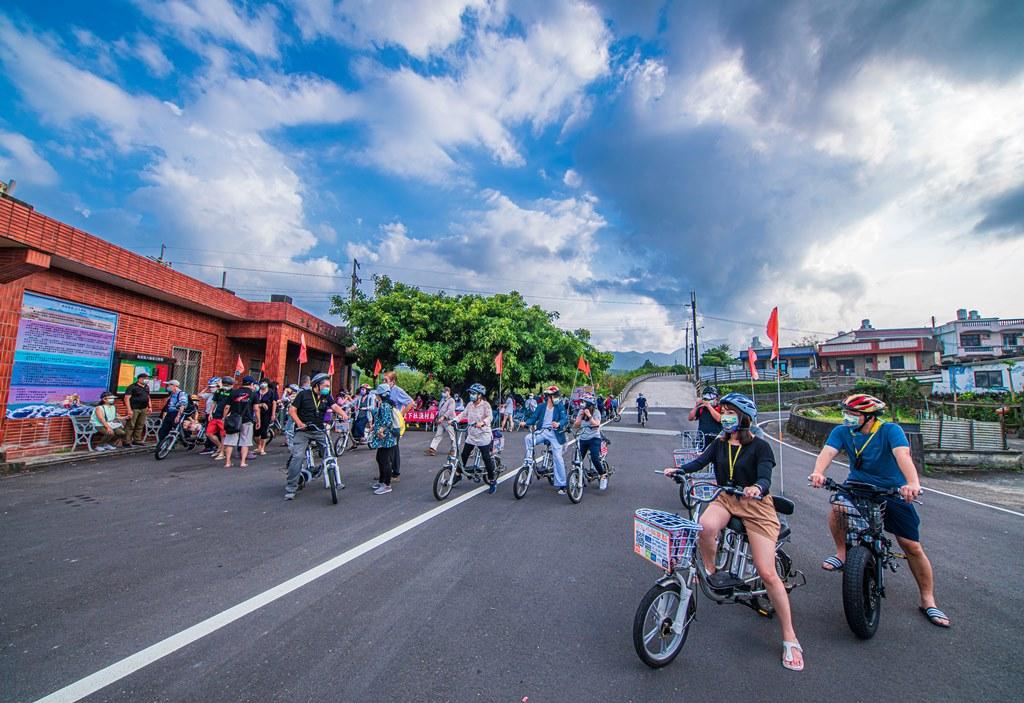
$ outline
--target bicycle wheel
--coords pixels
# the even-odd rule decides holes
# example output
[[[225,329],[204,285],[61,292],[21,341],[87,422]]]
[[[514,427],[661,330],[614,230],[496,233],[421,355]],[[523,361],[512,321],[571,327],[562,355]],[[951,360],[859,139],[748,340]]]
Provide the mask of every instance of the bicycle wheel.
[[[436,500],[442,501],[449,496],[453,488],[454,470],[451,465],[444,465],[438,472],[435,477],[433,484],[433,494]]]
[[[877,584],[878,563],[875,556],[868,548],[858,545],[849,549],[843,571],[843,605],[847,623],[856,636],[862,639],[870,639],[876,633],[880,620],[880,595]]]
[[[655,585],[645,595],[636,612],[633,627],[633,641],[635,649],[640,659],[651,668],[661,668],[672,662],[681,650],[687,639],[689,628],[696,610],[696,591],[691,592],[688,604],[685,610],[685,623],[679,633],[673,631],[674,619],[677,613],[680,599],[680,587],[676,582],[666,585]]]
[[[155,452],[155,457],[158,461],[164,459],[170,452],[172,450],[177,438],[176,434],[170,434],[163,439],[157,446]]]
[[[569,471],[567,478],[566,492],[571,502],[574,504],[580,503],[583,497],[584,489],[584,481],[582,473],[582,468],[575,467]]]
[[[341,457],[347,448],[348,447],[349,433],[343,433],[335,440],[334,447],[335,456]]]
[[[530,467],[525,467],[520,468],[515,477],[513,487],[513,494],[516,499],[522,499],[526,494],[530,485]]]
[[[325,462],[324,470],[327,474],[331,493],[332,504],[338,504],[338,491],[339,489],[337,471],[335,466],[330,466]]]

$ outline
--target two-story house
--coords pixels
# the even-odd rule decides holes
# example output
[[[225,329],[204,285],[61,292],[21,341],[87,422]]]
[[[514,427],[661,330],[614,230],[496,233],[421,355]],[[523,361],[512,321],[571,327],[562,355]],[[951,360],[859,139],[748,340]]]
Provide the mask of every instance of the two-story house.
[[[956,319],[935,329],[935,336],[941,347],[942,364],[951,364],[1024,355],[1024,318],[1001,319],[997,317],[982,317],[977,310],[959,309],[956,314]]]
[[[940,363],[939,344],[933,337],[933,328],[927,327],[875,329],[866,318],[859,329],[848,332],[842,332],[821,344],[818,351],[822,370],[855,375],[868,375],[872,372],[923,370],[936,366]]]

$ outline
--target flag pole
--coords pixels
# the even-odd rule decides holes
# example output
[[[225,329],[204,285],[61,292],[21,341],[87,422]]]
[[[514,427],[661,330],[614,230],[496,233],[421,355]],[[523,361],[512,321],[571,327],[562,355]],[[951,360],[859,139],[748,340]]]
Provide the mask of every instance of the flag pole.
[[[501,356],[501,367],[499,371],[499,384],[498,395],[496,402],[498,406],[499,418],[499,422],[500,424],[501,410],[503,406],[502,396],[503,374],[504,367],[503,350],[499,350],[499,356]]]
[[[781,351],[776,359],[777,400],[778,428],[779,456],[779,463],[780,495],[784,495],[784,472],[782,468],[783,442],[783,427],[782,414],[781,391],[781,378],[780,374],[781,364]]]
[[[299,362],[298,367],[298,371],[296,384],[301,386],[301,376],[302,364],[303,363]]]

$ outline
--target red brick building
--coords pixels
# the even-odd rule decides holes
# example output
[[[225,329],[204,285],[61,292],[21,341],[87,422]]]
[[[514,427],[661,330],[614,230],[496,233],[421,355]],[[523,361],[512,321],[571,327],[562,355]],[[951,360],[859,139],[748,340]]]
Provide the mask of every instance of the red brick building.
[[[308,357],[302,373],[326,371],[333,354],[335,391],[347,383],[352,359],[343,345],[346,331],[286,302],[253,302],[199,281],[164,265],[36,212],[28,204],[0,195],[0,451],[6,459],[51,452],[72,444],[73,432],[68,417],[11,417],[8,410],[32,392],[31,384],[57,382],[39,378],[38,368],[49,368],[49,359],[71,358],[103,334],[86,329],[78,336],[62,333],[59,306],[94,312],[114,321],[107,333],[113,348],[109,363],[120,357],[166,359],[188,391],[194,391],[211,376],[234,373],[239,357],[247,371],[256,374],[263,366],[266,378],[289,384],[297,379],[300,336],[304,336]],[[22,311],[37,300],[46,300],[57,309],[47,321],[22,320]],[[33,347],[26,347],[26,325],[37,325]],[[25,377],[26,358],[35,362],[36,376]],[[96,371],[102,375],[103,351],[95,355]],[[109,368],[110,388],[116,386],[117,368]]]

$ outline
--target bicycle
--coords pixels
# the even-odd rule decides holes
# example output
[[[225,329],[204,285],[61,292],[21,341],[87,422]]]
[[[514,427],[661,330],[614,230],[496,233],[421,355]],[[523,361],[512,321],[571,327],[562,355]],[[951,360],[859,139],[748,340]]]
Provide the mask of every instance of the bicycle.
[[[719,604],[743,604],[764,617],[772,617],[774,611],[767,596],[767,591],[753,564],[745,530],[740,519],[733,517],[722,531],[715,559],[716,570],[728,572],[733,578],[722,588],[714,589],[707,583],[707,572],[696,549],[698,536],[702,529],[698,519],[703,508],[721,493],[743,495],[742,489],[695,482],[684,475],[674,479],[688,484],[692,492],[690,519],[671,513],[650,509],[638,509],[634,515],[634,552],[666,571],[644,595],[635,614],[632,632],[634,647],[640,659],[651,668],[661,668],[674,660],[687,640],[690,626],[696,615],[698,586],[707,598]],[[775,567],[788,592],[807,583],[802,572],[793,570],[791,559],[782,548],[792,533],[784,521],[776,545]],[[794,504],[784,497],[772,496],[776,511],[781,516],[793,514]]]
[[[524,463],[520,468],[513,481],[513,495],[518,500],[525,496],[535,476],[539,478],[546,478],[553,486],[554,476],[554,451],[551,445],[545,441],[547,448],[538,467],[536,457],[536,442],[532,442],[535,451],[528,457],[524,458]],[[566,493],[572,503],[577,504],[582,500],[582,469],[573,465],[567,472]],[[531,435],[535,438],[537,433],[535,429],[531,429]],[[570,490],[569,486],[575,486],[575,490]]]
[[[883,575],[886,568],[896,573],[898,559],[905,558],[902,554],[894,551],[892,543],[884,533],[884,512],[887,498],[900,498],[899,488],[883,488],[865,483],[850,481],[841,484],[827,477],[823,486],[834,493],[830,499],[845,534],[847,547],[846,560],[843,566],[843,607],[848,626],[860,639],[870,639],[877,631],[880,622],[881,600],[886,595]]]
[[[637,422],[643,427],[645,428],[649,418],[648,409],[645,407],[642,408],[638,408],[637,414],[638,418]]]
[[[155,449],[155,460],[161,460],[167,457],[178,442],[180,440],[188,451],[193,450],[204,434],[202,430],[203,426],[202,423],[198,423],[189,431],[182,431],[183,418],[175,422],[166,436],[157,445]]]
[[[685,464],[695,460],[706,450],[706,441],[707,435],[698,430],[686,430],[681,433],[681,448],[673,451],[674,468],[679,469]],[[688,474],[690,480],[715,482],[715,476],[713,462],[699,472]],[[689,486],[681,481],[679,491],[680,501],[688,510],[692,508],[689,498]]]
[[[456,441],[452,451],[448,456],[446,462],[436,475],[433,484],[433,494],[436,500],[441,501],[449,496],[456,482],[455,478],[459,473],[465,479],[471,480],[475,483],[484,483],[487,479],[486,468],[483,462],[481,453],[478,448],[472,452],[473,463],[466,465],[462,463],[460,448],[465,446],[465,438],[468,433],[468,428],[458,427],[456,431]],[[503,468],[500,452],[495,452],[491,454],[495,465],[495,481],[501,475]]]
[[[356,446],[351,436],[351,422],[347,420],[343,421],[334,420],[333,427],[334,432],[338,433],[338,437],[334,440],[333,447],[336,458],[340,458],[350,446]]]
[[[581,501],[585,487],[592,481],[599,480],[600,474],[593,466],[588,453],[584,456],[577,433],[573,433],[576,439],[573,458],[571,463],[573,468],[572,475],[580,477],[578,485],[574,485],[567,474],[567,494],[571,491],[579,491],[579,500],[572,501],[576,503]],[[610,477],[614,472],[614,468],[607,459],[608,450],[610,443],[602,433],[600,454],[606,477]]]
[[[324,429],[307,424],[307,430],[298,430],[320,433],[323,437],[325,443],[308,444],[305,451],[304,466],[300,474],[299,489],[304,488],[306,484],[322,474],[324,478],[325,488],[330,488],[332,504],[338,504],[338,491],[344,488],[341,478],[339,464],[333,450],[329,435]],[[314,446],[318,447],[315,453],[320,454],[321,463],[314,462]],[[326,456],[322,455],[322,447],[326,447]]]

